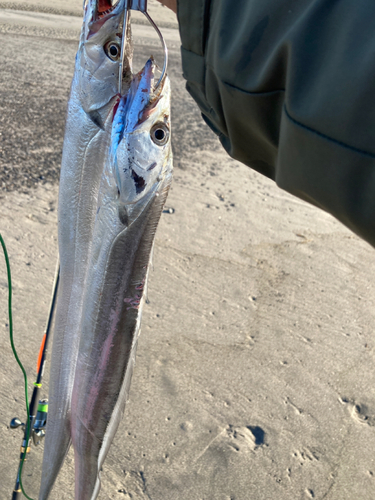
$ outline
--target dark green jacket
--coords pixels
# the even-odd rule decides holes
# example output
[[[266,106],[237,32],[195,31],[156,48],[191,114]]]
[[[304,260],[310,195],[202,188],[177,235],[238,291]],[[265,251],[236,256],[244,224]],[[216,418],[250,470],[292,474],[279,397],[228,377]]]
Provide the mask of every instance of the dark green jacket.
[[[375,1],[364,0],[178,0],[178,15],[182,44],[182,62],[188,90],[198,104],[207,123],[218,135],[224,147],[231,156],[274,180],[282,188],[330,213],[375,247]]]

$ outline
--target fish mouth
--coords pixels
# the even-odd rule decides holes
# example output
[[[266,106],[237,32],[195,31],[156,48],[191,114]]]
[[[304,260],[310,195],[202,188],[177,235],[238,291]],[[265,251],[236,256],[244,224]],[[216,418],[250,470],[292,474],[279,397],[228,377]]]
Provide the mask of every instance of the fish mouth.
[[[89,9],[90,15],[90,19],[89,23],[94,24],[100,21],[102,25],[107,19],[113,16],[118,14],[124,7],[124,0],[86,0],[84,10],[86,13]]]
[[[121,98],[117,97],[117,101],[113,109],[113,115],[112,122],[116,122],[116,126],[113,135],[112,140],[115,146],[113,151],[116,151],[118,146],[123,138],[127,128],[131,129],[141,124],[147,118],[149,109],[153,105],[154,99],[152,92],[154,78],[155,64],[153,58],[151,57],[140,72],[133,76],[128,93],[124,94]],[[137,109],[143,101],[142,109]],[[136,117],[135,124],[133,118]],[[131,116],[133,119],[127,119]]]
[[[98,0],[96,8],[96,16],[95,20],[99,20],[111,14],[119,3],[120,3],[120,0]]]
[[[100,29],[109,19],[118,15],[124,10],[125,0],[86,0],[85,9],[84,9],[87,16],[88,32],[87,39],[93,35],[99,32]]]

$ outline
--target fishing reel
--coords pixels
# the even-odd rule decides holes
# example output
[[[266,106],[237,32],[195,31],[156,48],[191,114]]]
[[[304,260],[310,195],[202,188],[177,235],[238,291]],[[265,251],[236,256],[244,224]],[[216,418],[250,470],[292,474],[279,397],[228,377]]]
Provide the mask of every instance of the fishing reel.
[[[37,413],[34,422],[30,437],[32,437],[34,445],[37,446],[41,444],[41,442],[45,436],[45,429],[47,421],[48,409],[48,399],[43,399],[39,401]],[[21,428],[24,432],[26,424],[21,422],[19,418],[16,417],[11,420],[10,424],[10,428],[13,429]]]

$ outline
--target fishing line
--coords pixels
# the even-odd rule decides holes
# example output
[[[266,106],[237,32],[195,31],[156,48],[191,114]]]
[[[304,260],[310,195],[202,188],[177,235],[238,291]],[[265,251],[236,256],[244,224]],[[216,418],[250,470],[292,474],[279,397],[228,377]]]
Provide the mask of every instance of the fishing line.
[[[13,333],[12,301],[12,284],[10,264],[8,254],[5,243],[0,232],[0,241],[3,251],[6,263],[8,286],[8,305],[9,327],[10,341],[12,350],[16,360],[22,371],[24,377],[26,409],[27,414],[26,433],[26,438],[24,444],[23,456],[21,462],[19,473],[19,480],[22,493],[29,500],[33,500],[25,493],[22,482],[22,472],[23,466],[27,453],[30,435],[30,420],[28,396],[28,381],[26,372],[19,358],[14,344]]]

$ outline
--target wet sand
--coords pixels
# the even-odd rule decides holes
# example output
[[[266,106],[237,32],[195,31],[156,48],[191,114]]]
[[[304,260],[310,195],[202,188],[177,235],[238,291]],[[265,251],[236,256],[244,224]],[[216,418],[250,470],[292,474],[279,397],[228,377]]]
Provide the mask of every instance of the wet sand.
[[[169,29],[167,38],[170,51],[170,75],[173,87],[172,119],[175,178],[167,203],[168,210],[163,214],[156,238],[154,266],[149,283],[149,304],[145,307],[136,365],[128,407],[103,469],[100,499],[175,500],[369,500],[375,497],[374,309],[375,293],[374,250],[327,214],[282,192],[270,181],[227,157],[184,88],[177,30]],[[66,105],[77,43],[78,14],[81,1],[54,1],[54,12],[46,12],[49,2],[32,0],[47,17],[13,10],[0,10],[1,79],[0,112],[0,230],[8,246],[13,270],[15,341],[32,383],[37,355],[46,319],[57,253],[57,192]],[[0,258],[0,499],[10,498],[17,470],[21,432],[8,429],[12,417],[25,418],[22,374],[12,356],[8,338],[5,264]],[[33,447],[23,478],[29,495],[37,499],[43,449]],[[70,452],[50,499],[73,500],[74,466]],[[159,49],[157,39],[147,27],[139,26],[138,65]],[[75,15],[59,18],[58,9]],[[42,396],[49,393],[47,378]],[[12,7],[28,3],[12,1]]]

